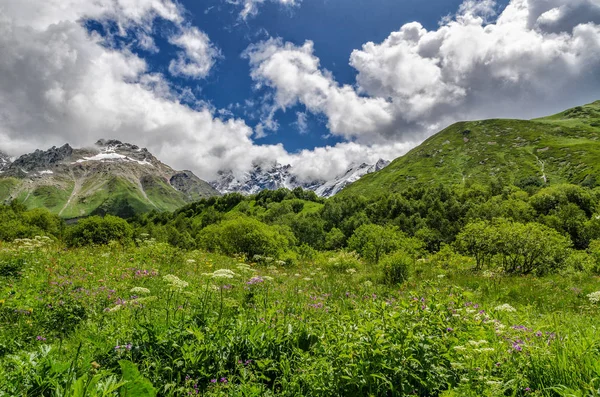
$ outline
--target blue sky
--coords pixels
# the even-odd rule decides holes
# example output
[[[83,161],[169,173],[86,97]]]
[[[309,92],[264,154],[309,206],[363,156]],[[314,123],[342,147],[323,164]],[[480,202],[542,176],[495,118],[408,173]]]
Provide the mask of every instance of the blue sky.
[[[392,160],[455,121],[502,117],[534,118],[597,100],[600,92],[600,0],[317,0],[15,0],[4,0],[0,13],[0,48],[4,48],[0,69],[0,150],[14,155],[67,142],[75,146],[89,146],[100,138],[113,138],[143,146],[172,167],[191,170],[204,179],[213,179],[221,169],[241,175],[259,162],[291,164],[296,175],[305,180],[334,178],[356,163],[374,163],[380,158]]]
[[[178,86],[191,88],[198,99],[209,102],[217,108],[230,110],[234,116],[242,118],[250,125],[254,127],[259,123],[261,98],[265,92],[254,88],[247,59],[242,58],[242,54],[250,44],[271,37],[277,37],[299,45],[310,39],[315,45],[315,54],[319,59],[322,67],[332,72],[338,84],[355,84],[356,72],[349,64],[350,53],[367,41],[381,42],[391,33],[410,21],[418,21],[428,30],[435,30],[443,17],[454,14],[463,0],[432,0],[425,2],[421,0],[304,0],[300,6],[288,7],[275,2],[267,2],[261,5],[258,15],[241,20],[238,6],[219,0],[182,0],[181,5],[185,8],[190,23],[205,32],[219,49],[222,56],[208,76],[200,81],[182,77],[170,76],[168,70],[169,63],[179,49],[169,43],[166,38],[173,30],[172,24],[157,23],[154,38],[160,52],[154,54],[138,49],[139,54],[149,62],[152,70],[162,73]],[[343,137],[329,135],[326,118],[306,112],[304,105],[298,105],[284,111],[277,111],[276,118],[280,126],[278,130],[269,132],[265,137],[256,139],[256,143],[267,144],[282,143],[287,151],[291,152],[344,142]],[[306,114],[307,128],[301,132],[297,124],[297,112]],[[89,27],[104,34],[103,26],[91,23]],[[505,3],[499,1],[497,8]]]

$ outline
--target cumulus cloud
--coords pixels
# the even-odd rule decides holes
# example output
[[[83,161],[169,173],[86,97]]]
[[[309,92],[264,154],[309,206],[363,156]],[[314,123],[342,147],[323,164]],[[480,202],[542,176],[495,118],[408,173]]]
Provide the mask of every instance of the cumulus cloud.
[[[289,157],[289,162],[293,167],[293,171],[299,176],[301,180],[310,181],[322,179],[329,180],[335,177],[343,174],[352,166],[359,165],[363,163],[374,164],[380,159],[393,159],[407,152],[411,148],[415,146],[417,142],[408,141],[394,143],[383,145],[364,145],[352,142],[346,142],[331,146],[320,147],[313,150],[304,150]]]
[[[214,176],[217,170],[228,167],[239,169],[249,168],[253,158],[280,158],[287,155],[280,145],[255,146],[250,138],[253,132],[243,120],[217,118],[210,107],[203,106],[199,109],[193,109],[181,103],[163,75],[148,72],[146,61],[126,49],[117,50],[101,45],[104,39],[87,31],[79,21],[86,18],[116,18],[123,24],[149,24],[158,12],[154,7],[146,7],[143,1],[127,2],[118,8],[120,14],[112,15],[116,2],[107,0],[105,14],[99,10],[100,2],[94,2],[94,14],[88,13],[88,2],[74,3],[72,9],[80,6],[80,12],[69,14],[69,19],[57,11],[52,19],[48,15],[30,19],[21,14],[21,8],[4,7],[0,12],[0,48],[4,48],[0,63],[0,138],[4,150],[16,154],[67,142],[76,145],[87,145],[102,137],[119,139],[146,146],[164,161],[177,167],[191,169],[206,178]],[[33,10],[38,2],[42,8],[47,1],[21,0],[18,4]],[[175,21],[180,21],[178,14],[163,14]],[[157,2],[164,9],[171,9],[166,2]],[[128,7],[141,7],[145,12]]]
[[[307,41],[301,47],[290,43],[285,43],[280,39],[270,39],[248,47],[244,55],[248,58],[252,70],[251,75],[258,87],[265,86],[275,90],[273,109],[287,109],[301,103],[312,113],[321,113],[327,116],[329,130],[334,134],[348,139],[363,138],[367,135],[378,135],[378,130],[388,128],[393,122],[391,104],[382,98],[367,98],[359,96],[353,87],[346,85],[342,86],[336,83],[331,73],[320,68],[319,59],[313,54],[314,48],[313,42]]]
[[[169,38],[170,43],[183,49],[184,51],[178,53],[178,57],[170,62],[169,70],[173,75],[184,76],[192,78],[202,78],[206,77],[220,55],[220,51],[211,43],[209,38],[206,34],[195,27],[184,27],[180,34]]]
[[[407,23],[380,43],[368,42],[350,54],[350,65],[357,71],[356,86],[338,85],[331,73],[321,68],[312,41],[297,45],[277,39],[270,39],[249,47],[247,55],[257,87],[267,87],[275,92],[272,107],[283,110],[301,103],[310,112],[326,115],[331,133],[365,144],[381,144],[382,140],[401,142],[425,136],[454,121],[492,117],[532,117],[595,98],[600,87],[600,27],[595,22],[600,16],[597,0],[575,0],[566,5],[559,0],[512,0],[498,15],[496,2],[489,0],[466,0],[454,17],[444,19],[437,30],[427,30],[418,22]]]

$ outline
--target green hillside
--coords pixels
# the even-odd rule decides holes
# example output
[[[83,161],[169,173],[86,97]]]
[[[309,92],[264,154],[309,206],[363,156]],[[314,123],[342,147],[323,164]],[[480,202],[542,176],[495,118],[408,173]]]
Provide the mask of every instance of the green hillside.
[[[590,104],[574,108],[552,116],[533,120],[498,119],[456,123],[433,136],[405,155],[397,159],[381,171],[367,175],[343,190],[342,195],[358,194],[372,196],[387,192],[397,192],[414,183],[431,184],[441,183],[454,185],[469,182],[487,182],[493,179],[501,178],[503,182],[524,186],[528,184],[543,184],[568,183],[595,185],[596,176],[600,171],[600,100]]]

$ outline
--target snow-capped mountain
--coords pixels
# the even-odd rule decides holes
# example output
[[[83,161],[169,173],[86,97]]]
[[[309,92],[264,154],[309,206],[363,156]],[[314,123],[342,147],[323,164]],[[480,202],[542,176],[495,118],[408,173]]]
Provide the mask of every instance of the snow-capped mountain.
[[[186,204],[204,197],[219,195],[217,191],[190,171],[178,171],[161,162],[146,149],[135,145],[114,140],[99,140],[95,146],[86,148],[72,148],[69,144],[44,150],[38,150],[21,156],[4,167],[0,177],[10,189],[0,192],[0,201],[21,200],[28,208],[44,207],[61,216],[69,218],[108,213],[127,216],[152,210],[173,210]],[[0,159],[0,164],[6,163]]]
[[[239,179],[235,177],[231,171],[219,171],[217,180],[210,182],[211,186],[223,194],[236,192],[241,193],[246,195],[255,194],[263,190],[275,190],[279,188],[286,188],[291,190],[299,186],[309,190],[315,184],[307,183],[301,183],[291,171],[292,167],[289,165],[282,165],[278,163],[274,163],[270,165],[255,165],[252,170]]]
[[[364,163],[349,169],[342,175],[335,178],[334,180],[326,182],[322,184],[314,190],[316,194],[322,197],[330,197],[336,194],[348,185],[360,179],[365,175],[378,171],[386,167],[391,162],[386,160],[381,159],[375,164],[371,165]]]
[[[278,163],[274,163],[270,165],[255,165],[251,171],[245,174],[240,178],[236,178],[231,171],[220,171],[217,180],[210,182],[211,186],[223,194],[235,192],[241,193],[246,195],[255,194],[265,189],[274,190],[280,188],[286,188],[291,190],[297,187],[302,187],[303,189],[315,191],[318,196],[325,197],[330,197],[336,194],[346,186],[367,174],[373,172],[378,171],[388,165],[390,161],[380,160],[375,164],[371,165],[364,163],[350,168],[343,174],[329,181],[320,180],[308,182],[302,182],[293,172],[293,167],[290,165],[282,165]]]

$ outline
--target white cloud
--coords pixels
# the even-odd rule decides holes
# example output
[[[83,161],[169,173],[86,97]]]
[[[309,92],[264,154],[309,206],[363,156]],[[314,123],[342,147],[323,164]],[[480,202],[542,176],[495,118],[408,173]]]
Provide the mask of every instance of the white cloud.
[[[386,128],[393,122],[391,105],[382,98],[366,98],[359,96],[351,86],[341,86],[334,81],[333,77],[328,71],[320,69],[319,60],[313,53],[313,42],[308,41],[302,46],[296,46],[290,43],[284,43],[279,39],[270,39],[249,47],[245,54],[252,68],[251,75],[258,87],[265,86],[275,89],[274,108],[284,110],[300,103],[313,113],[324,113],[328,119],[328,127],[332,133],[350,139],[357,137],[364,138],[365,135],[376,135],[379,128]]]
[[[249,18],[258,14],[259,6],[268,0],[226,0],[228,3],[243,7],[239,14],[241,19],[245,20]],[[290,7],[294,6],[298,6],[302,0],[269,0],[272,2],[277,3],[281,5]]]
[[[297,121],[294,123],[301,134],[304,134],[308,132],[308,115],[304,112],[296,112]]]
[[[289,159],[289,163],[292,164],[294,172],[304,181],[311,181],[321,179],[330,180],[337,176],[344,174],[351,166],[358,165],[362,163],[374,164],[380,159],[394,159],[399,156],[406,153],[411,148],[415,146],[416,142],[400,142],[383,145],[364,145],[352,142],[346,142],[331,146],[320,147],[313,150],[305,150],[293,155]]]
[[[485,21],[496,14],[497,4],[489,0],[466,0],[456,16],[446,19],[438,29],[429,31],[417,22],[408,23],[380,43],[367,43],[350,55],[350,65],[357,71],[356,86],[339,85],[332,74],[321,67],[312,42],[308,41],[300,46],[273,38],[249,47],[247,54],[252,70],[251,74],[258,87],[267,87],[274,92],[273,108],[286,109],[301,103],[310,112],[326,115],[331,133],[366,144],[379,144],[383,141],[400,142],[419,139],[454,121],[492,117],[532,117],[596,99],[600,83],[600,26],[594,23],[600,16],[597,0],[575,0],[566,7],[558,0],[512,0],[491,24]],[[543,28],[551,25],[553,31]]]
[[[209,38],[206,34],[195,27],[184,27],[179,35],[170,37],[168,42],[185,50],[178,53],[178,57],[170,62],[169,70],[173,75],[184,76],[197,79],[206,77],[220,55],[220,51],[211,43]]]
[[[0,13],[0,48],[4,49],[0,62],[0,139],[4,150],[16,155],[35,149],[68,143],[77,146],[90,144],[101,138],[114,138],[146,146],[160,158],[174,167],[192,169],[205,179],[214,176],[219,169],[230,167],[237,169],[250,168],[253,158],[281,158],[287,155],[281,145],[255,146],[250,138],[253,132],[242,120],[217,118],[210,107],[204,105],[195,110],[181,103],[163,75],[148,73],[146,62],[126,49],[115,50],[102,45],[103,38],[88,33],[79,21],[90,16],[86,13],[87,6],[82,6],[80,15],[70,14],[73,20],[65,19],[57,12],[54,18],[40,16],[39,20],[20,17],[21,9],[4,8]],[[130,10],[115,17],[125,24],[136,24],[136,20],[129,20],[124,15],[135,15],[142,24],[149,25],[156,11],[148,6],[146,16]],[[35,9],[33,0],[20,3],[26,8]],[[96,10],[95,16],[104,18],[107,14]],[[107,1],[107,10],[111,10],[115,2]],[[47,2],[39,1],[40,7]]]

